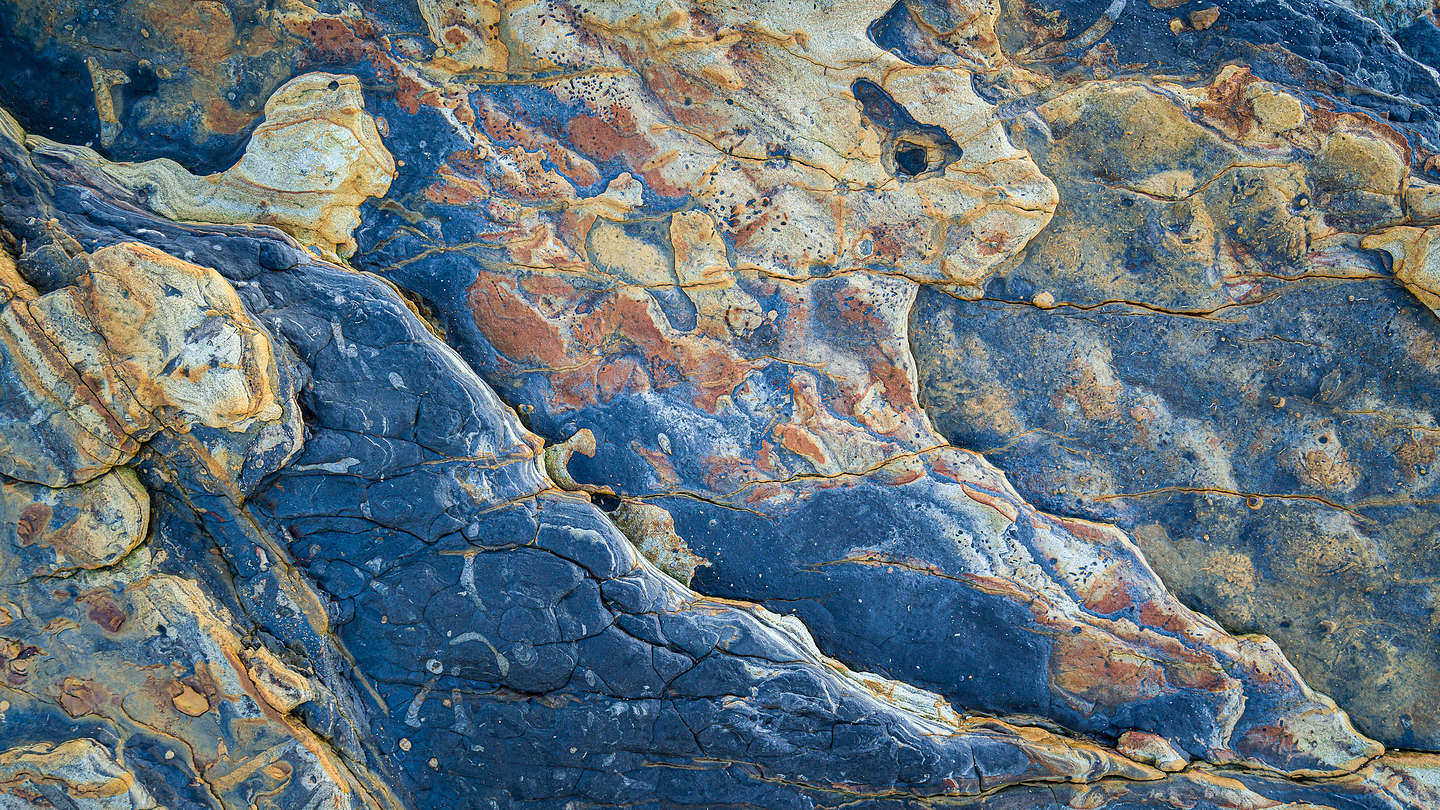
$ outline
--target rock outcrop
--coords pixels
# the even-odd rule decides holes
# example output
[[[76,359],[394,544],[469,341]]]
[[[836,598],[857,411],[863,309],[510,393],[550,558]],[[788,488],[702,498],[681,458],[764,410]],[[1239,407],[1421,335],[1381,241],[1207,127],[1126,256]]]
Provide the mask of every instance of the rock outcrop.
[[[0,807],[233,808],[656,807],[1423,808],[1440,804],[1439,664],[1435,657],[1432,455],[1436,283],[1430,244],[1440,219],[1432,32],[1421,9],[1312,1],[1324,14],[1255,4],[968,2],[246,2],[21,3],[0,12],[11,64],[86,70],[84,97],[0,86],[0,409]]]

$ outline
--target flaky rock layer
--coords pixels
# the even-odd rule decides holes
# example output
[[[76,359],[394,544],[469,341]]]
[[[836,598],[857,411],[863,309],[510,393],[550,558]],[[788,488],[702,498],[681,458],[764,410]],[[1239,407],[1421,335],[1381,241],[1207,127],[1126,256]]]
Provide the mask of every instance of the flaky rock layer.
[[[0,806],[312,808],[611,807],[1431,808],[1440,795],[1440,725],[1434,659],[1432,422],[1435,274],[1437,73],[1417,69],[1440,45],[1418,11],[1312,1],[1323,13],[1248,4],[973,2],[456,2],[56,4],[23,0],[0,12],[1,40],[27,69],[84,70],[79,94],[1,84],[0,239]]]

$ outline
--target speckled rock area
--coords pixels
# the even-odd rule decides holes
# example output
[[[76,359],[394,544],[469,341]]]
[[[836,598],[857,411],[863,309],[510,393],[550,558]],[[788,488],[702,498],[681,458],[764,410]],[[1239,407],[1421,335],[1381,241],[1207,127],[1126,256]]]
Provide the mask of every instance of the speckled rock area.
[[[1422,0],[8,0],[0,18],[0,810],[455,810],[515,808],[984,808],[988,810],[1440,810],[1440,17]]]

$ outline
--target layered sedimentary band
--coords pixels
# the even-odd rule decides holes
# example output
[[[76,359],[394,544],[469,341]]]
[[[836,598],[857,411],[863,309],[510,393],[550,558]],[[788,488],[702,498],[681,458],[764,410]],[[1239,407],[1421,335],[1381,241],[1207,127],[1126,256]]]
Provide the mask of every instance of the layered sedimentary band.
[[[11,76],[0,88],[0,381],[0,807],[635,807],[1418,808],[1440,806],[1436,479],[1440,193],[1434,116],[1440,31],[1423,9],[1353,4],[971,2],[351,3],[135,2],[120,4],[18,2],[0,11]]]

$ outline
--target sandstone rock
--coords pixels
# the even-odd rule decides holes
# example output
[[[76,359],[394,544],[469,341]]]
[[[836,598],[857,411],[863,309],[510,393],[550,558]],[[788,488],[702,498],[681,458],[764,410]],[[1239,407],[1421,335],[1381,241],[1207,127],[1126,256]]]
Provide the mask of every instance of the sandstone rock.
[[[136,779],[135,775],[121,766],[112,752],[94,739],[80,738],[55,744],[41,743],[0,751],[0,801],[17,802],[13,806],[58,806],[73,803],[98,810],[150,810],[157,807],[154,797]]]
[[[665,509],[651,504],[627,501],[621,503],[611,516],[617,527],[627,537],[640,553],[662,571],[688,587],[697,568],[709,565],[708,561],[696,555],[676,532],[673,518]]]
[[[327,256],[350,256],[356,248],[352,233],[359,223],[358,206],[369,197],[384,195],[395,174],[394,160],[382,143],[373,118],[365,113],[358,83],[353,76],[313,73],[296,77],[275,91],[265,104],[265,119],[255,130],[239,163],[220,173],[197,177],[169,158],[136,164],[108,163],[91,151],[35,139],[34,148],[72,153],[69,159],[93,164],[92,168],[127,188],[156,212],[173,219],[232,224],[257,223],[276,225]]]
[[[0,557],[6,561],[7,574],[14,577],[51,576],[81,569],[95,569],[114,565],[143,542],[149,529],[150,507],[149,494],[130,469],[121,466],[83,484],[57,489],[10,480],[0,483]]]
[[[262,646],[246,651],[245,656],[248,665],[246,672],[263,699],[279,712],[286,713],[315,698],[314,690],[305,675],[284,664],[273,652]]]
[[[1405,165],[1402,139],[1386,124],[1302,106],[1293,95],[1231,67],[1204,87],[1162,92],[1126,82],[1094,82],[1042,108],[1053,130],[1043,168],[1073,205],[1033,242],[1024,262],[963,314],[948,298],[923,294],[911,327],[928,408],[943,433],[958,443],[987,450],[1028,496],[1057,511],[1118,522],[1134,531],[1148,560],[1184,598],[1234,628],[1262,628],[1276,637],[1308,681],[1337,696],[1370,734],[1412,745],[1436,735],[1436,705],[1418,673],[1438,672],[1427,638],[1434,619],[1424,607],[1407,630],[1393,620],[1393,588],[1416,589],[1403,608],[1428,603],[1428,506],[1404,508],[1429,490],[1425,410],[1415,396],[1433,385],[1431,368],[1412,348],[1433,341],[1434,319],[1401,294],[1371,250],[1390,251],[1395,279],[1424,301],[1425,182]],[[1079,121],[1125,121],[1148,145],[1149,160],[1168,169],[1155,174],[1138,151],[1093,140]],[[1058,319],[1014,305],[1037,287],[1074,303],[1073,317]],[[1031,362],[1029,352],[1046,344],[1071,346],[1062,362]],[[1407,510],[1408,520],[1378,519],[1384,509]],[[1402,378],[1387,376],[1386,366],[1406,368]],[[1383,688],[1355,674],[1373,672]],[[1355,312],[1337,319],[1318,312]],[[1077,264],[1076,244],[1089,246]]]
[[[212,269],[180,261],[159,250],[141,244],[123,243],[99,250],[90,258],[90,271],[79,283],[36,298],[29,307],[39,326],[51,336],[91,389],[102,395],[104,405],[135,434],[144,435],[160,425],[183,432],[193,423],[229,430],[242,430],[254,420],[277,420],[282,413],[268,379],[274,360],[268,337],[251,323],[232,287]]]
[[[0,439],[5,451],[0,458],[0,473],[12,478],[56,487],[85,482],[131,459],[140,446],[125,425],[120,423],[97,393],[91,390],[50,336],[41,327],[30,307],[38,295],[17,273],[11,256],[0,254],[0,293],[6,300],[0,314],[0,369],[4,412],[0,419]]]
[[[1361,246],[1368,249],[1385,251],[1390,255],[1395,278],[1402,282],[1417,298],[1433,311],[1440,315],[1440,265],[1435,256],[1435,234],[1433,229],[1402,226],[1365,236],[1361,241]]]
[[[1089,4],[1032,0],[832,3],[253,3],[243,0],[67,7],[22,0],[0,14],[18,75],[82,73],[42,101],[17,77],[0,94],[22,121],[0,119],[0,740],[0,801],[128,807],[408,807],[615,806],[1419,809],[1440,803],[1433,754],[1387,751],[1349,721],[1392,746],[1436,748],[1431,450],[1434,320],[1426,295],[1440,94],[1423,19],[1379,4]]]
[[[1164,772],[1175,772],[1183,770],[1189,763],[1187,759],[1179,753],[1162,738],[1145,732],[1127,731],[1117,739],[1117,751],[1139,762],[1150,764]]]
[[[571,160],[559,171],[520,160],[519,146],[506,146],[514,114],[482,105],[488,162],[456,157],[431,195],[437,212],[506,199],[508,266],[476,266],[467,301],[432,299],[449,332],[484,341],[473,359],[506,396],[531,408],[530,422],[553,436],[588,429],[607,452],[569,465],[576,480],[664,506],[690,550],[713,564],[694,573],[697,589],[730,597],[772,599],[823,627],[821,641],[854,665],[900,672],[959,703],[1004,711],[1067,712],[1063,722],[1101,727],[1145,702],[1195,701],[1193,712],[1166,733],[1195,756],[1224,760],[1250,758],[1300,772],[1348,769],[1378,752],[1265,645],[1237,641],[1172,602],[1128,542],[1033,514],[984,462],[944,446],[917,406],[904,319],[920,282],[975,290],[1046,223],[1054,204],[1050,184],[1005,138],[998,115],[964,90],[960,68],[922,68],[885,55],[846,63],[854,44],[841,20],[772,19],[767,8],[735,13],[708,7],[666,18],[643,38],[688,43],[698,27],[739,36],[752,25],[808,33],[794,42],[825,69],[794,60],[787,44],[722,50],[696,65],[680,44],[662,51],[641,88],[629,73],[594,79],[608,89],[599,102],[561,86],[565,103],[589,105],[564,134],[537,120],[523,140],[572,139],[575,150],[625,161],[596,201],[580,192],[595,164]],[[1152,195],[1189,196],[1224,169],[1230,157],[1165,97],[1132,87],[1130,112],[1156,146],[1115,142],[1105,125],[1089,129]],[[1027,619],[1062,641],[1012,653],[1045,674],[1045,687],[1017,694],[998,677],[954,679],[955,668],[985,672],[996,651],[970,642],[1011,605],[1032,604]],[[566,23],[575,36],[598,43],[593,65],[613,65],[642,36],[619,8],[581,12]],[[636,207],[635,187],[674,198],[693,197],[701,209],[667,217],[665,228],[641,228],[617,217]],[[1296,732],[1251,734],[1241,716],[1248,689],[1274,690]],[[389,242],[401,287],[447,272],[448,254]],[[709,113],[708,126],[786,148],[718,147],[673,113],[687,98]],[[1099,650],[1118,644],[1160,664],[1115,687]],[[905,605],[868,592],[877,568],[904,582]],[[1186,628],[1187,645],[1151,636],[1146,612]],[[590,66],[584,52],[541,49],[534,56],[574,70]],[[1157,146],[1191,148],[1191,162],[1153,171]],[[1065,96],[1075,127],[1094,124],[1083,91]],[[506,19],[515,30],[562,23],[516,11]],[[1135,612],[1123,622],[1098,617],[1114,597]],[[433,82],[434,70],[400,63],[394,69],[417,82]],[[522,171],[526,181],[489,182],[490,171]],[[1080,586],[1093,565],[1109,572],[1103,585]],[[808,117],[783,113],[802,98],[815,98]],[[1045,540],[1005,541],[1020,524]],[[821,91],[852,97],[851,107],[819,100]],[[785,82],[741,81],[759,74],[792,76]],[[632,98],[619,118],[610,97]],[[711,502],[759,515],[721,513]],[[850,248],[830,236],[833,219]],[[861,514],[841,530],[838,515]]]

